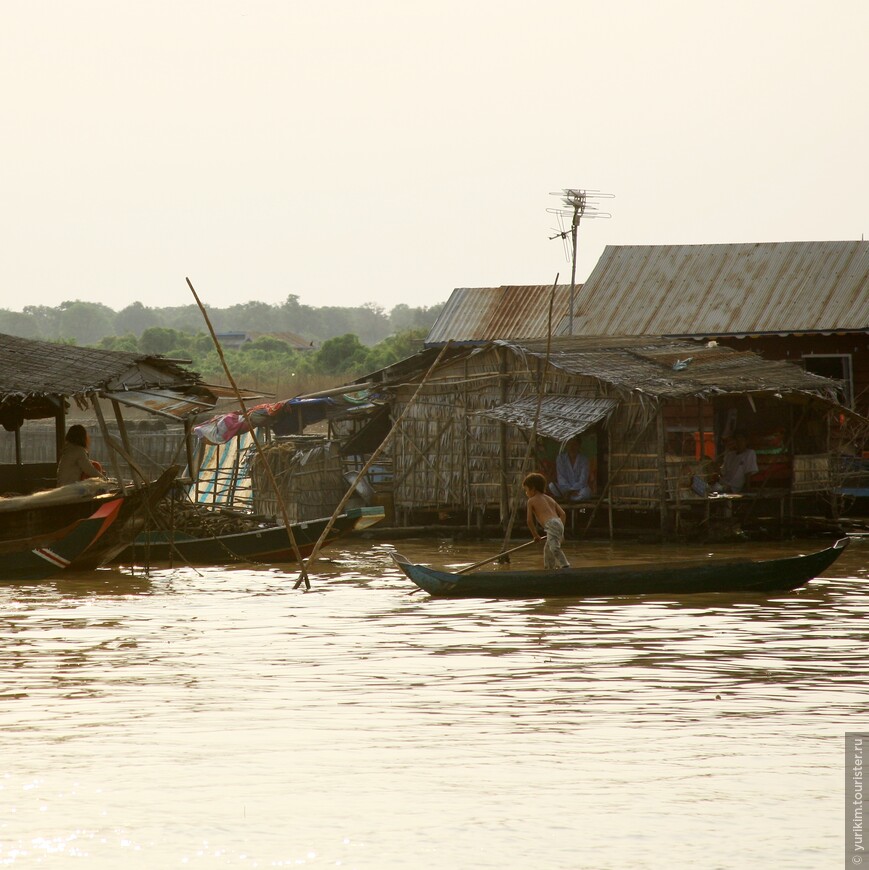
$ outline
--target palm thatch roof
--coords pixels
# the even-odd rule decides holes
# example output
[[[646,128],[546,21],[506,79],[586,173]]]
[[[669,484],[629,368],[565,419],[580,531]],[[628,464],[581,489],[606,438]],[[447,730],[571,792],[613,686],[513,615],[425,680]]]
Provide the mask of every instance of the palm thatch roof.
[[[836,401],[840,382],[813,374],[790,362],[765,359],[751,351],[739,351],[710,342],[706,344],[658,337],[581,338],[577,337],[553,339],[549,349],[549,364],[568,373],[591,377],[618,388],[634,391],[659,399],[697,397],[709,397],[716,394],[772,392],[805,392]],[[544,339],[519,342],[494,342],[521,353],[544,359],[547,353],[547,343]]]
[[[11,420],[31,419],[55,416],[68,398],[83,401],[86,397],[102,393],[132,390],[174,390],[214,398],[202,385],[199,376],[183,367],[179,361],[146,354],[107,350],[46,342],[0,334],[0,415]]]
[[[838,402],[840,382],[813,374],[790,362],[765,359],[752,351],[739,351],[711,342],[707,343],[656,336],[619,337],[572,336],[551,339],[499,340],[477,348],[450,348],[445,358],[454,362],[457,357],[484,353],[488,348],[499,347],[508,350],[531,366],[530,358],[549,361],[550,366],[573,375],[593,378],[620,391],[638,393],[661,400],[694,397],[704,398],[731,393],[805,393]],[[414,379],[431,365],[435,358],[434,347],[368,376],[365,381],[387,388]]]

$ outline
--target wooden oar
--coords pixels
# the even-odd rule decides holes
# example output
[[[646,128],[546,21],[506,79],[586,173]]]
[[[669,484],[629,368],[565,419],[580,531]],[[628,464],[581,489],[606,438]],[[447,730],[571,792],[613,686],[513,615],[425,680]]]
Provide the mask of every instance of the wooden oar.
[[[454,573],[458,574],[462,574],[481,566],[501,558],[501,557],[517,551],[538,542],[533,539],[529,541],[491,557],[466,567]],[[539,540],[546,540],[542,538]]]

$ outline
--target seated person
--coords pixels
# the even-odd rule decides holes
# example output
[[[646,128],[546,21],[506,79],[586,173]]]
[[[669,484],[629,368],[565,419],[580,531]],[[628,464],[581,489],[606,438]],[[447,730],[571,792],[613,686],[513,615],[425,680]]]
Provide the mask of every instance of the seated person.
[[[57,471],[57,483],[58,487],[90,478],[99,477],[104,477],[102,466],[98,463],[90,460],[88,453],[89,441],[89,436],[85,428],[79,424],[71,425],[67,432]]]
[[[574,437],[568,441],[565,450],[559,453],[556,460],[556,480],[549,483],[549,491],[555,498],[576,501],[592,498],[592,492],[589,482],[590,469],[588,460],[580,451],[579,439]]]
[[[758,472],[757,460],[755,451],[748,447],[746,435],[742,432],[736,432],[733,438],[728,439],[721,465],[719,481],[712,487],[714,491],[729,493],[739,493],[743,492],[750,476]]]

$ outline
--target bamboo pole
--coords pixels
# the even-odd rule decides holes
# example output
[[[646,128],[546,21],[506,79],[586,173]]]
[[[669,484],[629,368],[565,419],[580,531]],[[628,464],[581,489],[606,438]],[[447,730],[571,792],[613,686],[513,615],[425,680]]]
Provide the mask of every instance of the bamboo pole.
[[[546,376],[548,368],[551,350],[552,326],[552,317],[555,293],[559,275],[557,274],[551,290],[548,312],[548,323],[546,353],[544,362],[539,372],[538,381],[538,394],[534,420],[530,436],[528,442],[519,477],[520,486],[525,473],[531,453],[534,448],[541,409]],[[519,501],[517,496],[514,500],[502,545],[502,551],[505,551],[510,538],[518,509]],[[506,552],[502,552],[500,561],[509,562],[509,556]]]
[[[538,539],[532,539],[512,548],[468,566],[456,572],[458,574],[462,574],[489,563],[496,560],[500,560],[512,553],[538,542]]]
[[[308,558],[309,563],[318,555],[321,548],[336,519],[354,492],[359,482],[365,475],[370,467],[383,451],[402,422],[408,411],[414,404],[421,391],[428,381],[429,377],[439,364],[445,353],[452,346],[449,340],[443,347],[423,378],[410,400],[384,439],[378,446],[363,466],[334,511],[332,516],[321,534]],[[301,576],[293,588],[298,588],[302,581]]]
[[[280,492],[269,462],[263,451],[250,418],[248,410],[241,393],[232,375],[226,360],[221,346],[206,310],[189,278],[185,279],[203,315],[224,370],[240,404],[243,416],[249,428],[251,437],[275,493],[287,534],[294,554],[300,566],[301,573],[299,582],[295,588],[304,581],[306,589],[310,588],[310,582],[287,512],[286,507]]]
[[[102,435],[109,453],[109,458],[114,472],[117,479],[117,484],[123,492],[125,486],[118,459],[119,452],[117,446],[112,441],[97,397],[95,395],[91,397],[92,406],[95,412]]]

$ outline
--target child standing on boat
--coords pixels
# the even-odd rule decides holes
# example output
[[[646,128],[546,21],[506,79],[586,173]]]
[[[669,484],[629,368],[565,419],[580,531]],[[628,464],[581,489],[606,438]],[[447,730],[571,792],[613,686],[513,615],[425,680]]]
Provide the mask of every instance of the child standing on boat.
[[[569,567],[569,563],[561,548],[564,535],[565,512],[555,500],[546,494],[546,479],[541,473],[531,473],[523,480],[523,489],[528,499],[527,508],[527,524],[535,540],[540,540],[542,536],[538,533],[537,524],[541,526],[546,534],[546,543],[544,549],[544,569]]]

